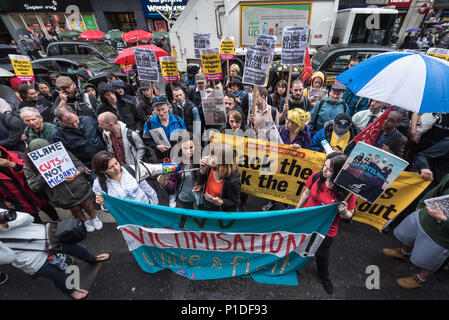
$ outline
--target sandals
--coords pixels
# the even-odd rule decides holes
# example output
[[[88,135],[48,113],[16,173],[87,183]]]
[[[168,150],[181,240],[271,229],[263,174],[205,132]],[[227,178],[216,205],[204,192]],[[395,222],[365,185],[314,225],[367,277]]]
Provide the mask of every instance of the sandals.
[[[106,253],[102,253],[104,254],[97,255],[96,258],[95,262],[102,262],[106,261],[110,259],[110,254]]]
[[[89,294],[90,293],[86,290],[82,289],[77,289],[72,293],[69,295],[75,300],[81,300],[87,298],[87,297]]]

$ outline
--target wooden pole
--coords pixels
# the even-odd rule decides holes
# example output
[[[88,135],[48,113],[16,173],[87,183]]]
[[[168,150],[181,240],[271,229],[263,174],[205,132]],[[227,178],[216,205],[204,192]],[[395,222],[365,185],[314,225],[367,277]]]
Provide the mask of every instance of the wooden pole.
[[[230,69],[229,60],[226,60],[227,64],[227,81],[230,82]],[[225,82],[225,86],[227,85]]]

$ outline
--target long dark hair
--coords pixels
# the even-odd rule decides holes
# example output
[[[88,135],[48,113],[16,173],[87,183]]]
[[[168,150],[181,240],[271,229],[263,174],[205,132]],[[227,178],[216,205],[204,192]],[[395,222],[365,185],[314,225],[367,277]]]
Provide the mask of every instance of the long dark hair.
[[[285,87],[287,89],[288,83],[284,80],[280,80],[276,85],[273,94],[273,107],[274,105],[277,109],[279,106],[280,102],[282,98],[286,97],[287,90],[286,90],[282,96],[278,93],[277,89],[281,86]]]
[[[115,155],[107,151],[101,151],[96,154],[95,155],[92,160],[92,168],[94,172],[98,178],[99,182],[104,183],[105,183],[108,177],[107,176],[105,172],[107,171],[109,161],[116,157],[115,156]]]
[[[179,136],[178,139],[178,143],[194,142],[194,138],[192,133],[190,132],[188,132],[189,140],[184,140],[183,142],[183,136]],[[197,162],[195,165],[194,160],[194,156],[193,154],[190,158],[191,169],[192,168],[200,168],[200,166]],[[199,178],[199,171],[193,171],[192,174],[194,181],[194,182],[198,182]],[[178,156],[181,157],[182,157],[182,148],[180,148]],[[184,175],[185,175],[185,173],[181,173]],[[197,147],[196,144],[195,147]]]
[[[330,164],[332,172],[331,182],[334,183],[335,179],[345,163],[348,157],[344,154],[335,152],[327,155],[326,160],[330,160]],[[338,201],[343,201],[349,193],[348,191],[339,186],[334,184],[332,191]],[[319,177],[317,182],[318,186],[318,191],[322,191],[324,187],[322,187],[326,180],[326,179],[323,175],[322,171],[318,173]]]

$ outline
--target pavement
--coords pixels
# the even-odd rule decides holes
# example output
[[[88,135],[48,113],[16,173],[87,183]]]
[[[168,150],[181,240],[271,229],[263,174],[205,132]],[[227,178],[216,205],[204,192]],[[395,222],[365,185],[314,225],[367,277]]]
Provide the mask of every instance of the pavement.
[[[89,234],[84,243],[89,250],[96,255],[106,251],[112,255],[109,261],[91,266],[81,261],[75,261],[80,268],[81,287],[90,291],[88,300],[158,300],[162,301],[219,300],[244,302],[250,300],[389,300],[440,300],[449,299],[449,272],[440,271],[420,289],[406,290],[400,288],[395,284],[395,279],[415,273],[419,270],[409,262],[396,261],[382,255],[381,249],[385,247],[393,248],[401,246],[391,232],[384,234],[372,227],[355,221],[349,223],[340,223],[339,233],[331,249],[330,260],[330,272],[335,291],[333,295],[328,295],[322,287],[317,277],[315,262],[313,257],[306,266],[297,272],[299,286],[287,286],[259,284],[249,278],[234,278],[215,280],[190,280],[167,270],[151,274],[146,273],[141,270],[130,253],[113,217],[107,212],[99,211],[98,215],[104,223],[103,229]],[[32,279],[20,270],[9,265],[0,267],[2,271],[8,273],[9,279],[7,283],[0,287],[0,300],[71,300],[54,286],[51,281],[43,278]],[[376,267],[379,271],[379,288],[367,289],[366,282],[372,283],[369,278]],[[250,206],[249,211],[259,210],[267,202],[250,196],[249,201]],[[58,210],[62,218],[70,216],[70,211]],[[45,214],[40,215],[45,221]]]

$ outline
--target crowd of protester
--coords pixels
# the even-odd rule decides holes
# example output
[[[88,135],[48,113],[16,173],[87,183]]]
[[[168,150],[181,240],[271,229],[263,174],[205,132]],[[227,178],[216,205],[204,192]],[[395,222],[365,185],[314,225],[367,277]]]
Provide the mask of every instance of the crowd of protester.
[[[328,156],[322,171],[313,174],[306,182],[306,189],[297,207],[307,207],[343,201],[347,195],[344,190],[333,184],[336,175],[353,147],[351,140],[390,107],[385,103],[356,96],[338,81],[327,89],[325,73],[317,72],[305,84],[299,79],[291,80],[291,88],[287,88],[287,81],[280,79],[270,88],[250,88],[242,83],[240,67],[232,64],[230,75],[220,83],[208,84],[200,67],[187,75],[184,82],[170,84],[165,96],[161,94],[156,84],[143,81],[134,90],[112,75],[108,76],[108,81],[98,85],[77,83],[68,77],[52,74],[49,82],[24,83],[5,89],[18,100],[16,104],[7,100],[11,95],[0,95],[0,207],[28,213],[38,224],[41,220],[39,209],[55,221],[59,219],[55,208],[69,209],[74,216],[83,221],[88,232],[102,229],[102,223],[95,212],[104,206],[102,193],[145,203],[168,205],[171,198],[170,205],[183,208],[230,212],[246,210],[247,194],[242,193],[235,155],[227,162],[220,158],[232,152],[226,144],[221,145],[220,152],[212,148],[210,154],[198,163],[189,161],[178,163],[182,171],[168,176],[149,177],[141,182],[136,179],[136,160],[152,163],[161,163],[169,161],[171,149],[182,140],[176,139],[167,145],[153,139],[150,130],[161,128],[168,138],[179,129],[188,132],[190,139],[181,141],[182,159],[192,159],[196,147],[193,142],[195,122],[201,123],[201,134],[207,129],[230,133],[252,129],[258,132],[270,127],[278,133],[277,142],[300,148],[323,152],[321,140],[328,140],[335,153]],[[428,188],[396,219],[396,225],[418,208],[423,208],[422,200],[435,193],[435,189],[447,184],[449,167],[445,161],[449,158],[449,114],[418,115],[395,106],[388,116],[374,145],[407,160],[410,164],[407,170],[417,172],[426,180],[432,181]],[[47,185],[27,154],[55,142],[62,142],[76,167],[78,173],[53,189]],[[338,230],[340,218],[350,220],[354,212],[355,196],[340,206],[333,224],[317,255],[317,265],[320,278],[327,293],[333,293],[333,288],[329,273],[329,250]],[[223,90],[227,124],[218,126],[206,125],[201,99],[202,92],[210,93],[214,90]],[[433,230],[439,227],[428,222],[428,227],[437,238],[432,240],[438,244],[439,264],[416,264],[424,268],[428,266],[435,272],[449,255],[449,234],[447,230]],[[387,255],[406,259],[411,253],[412,238],[402,236],[408,247],[404,250],[385,251]],[[420,287],[432,272],[406,279],[404,287]],[[270,201],[262,210],[272,210],[276,203]],[[68,292],[76,298],[83,297],[86,292]],[[347,68],[359,63],[354,56]],[[265,134],[257,134],[259,139],[271,139]],[[421,248],[420,261],[432,258],[424,256]],[[313,89],[320,89],[321,94],[315,95]],[[94,261],[95,257],[88,255],[86,260]]]

